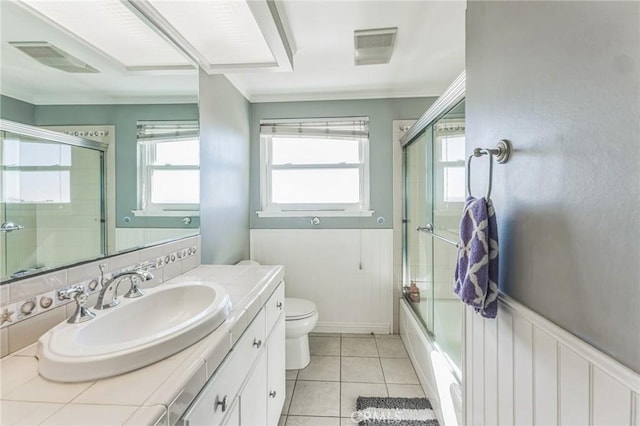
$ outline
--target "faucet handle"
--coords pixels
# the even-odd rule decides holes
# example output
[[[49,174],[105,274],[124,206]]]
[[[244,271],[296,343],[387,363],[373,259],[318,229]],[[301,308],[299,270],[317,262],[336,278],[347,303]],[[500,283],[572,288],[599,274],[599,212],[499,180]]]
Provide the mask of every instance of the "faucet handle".
[[[73,298],[74,298],[78,295],[85,292],[85,289],[83,285],[76,285],[68,288],[59,290],[57,294],[58,294],[58,299],[61,300],[67,300]]]
[[[69,288],[58,291],[58,298],[61,300],[69,299],[73,298],[76,303],[76,310],[72,316],[67,321],[68,323],[73,324],[84,322],[95,318],[95,314],[89,310],[86,306],[88,295],[83,285],[77,285]]]

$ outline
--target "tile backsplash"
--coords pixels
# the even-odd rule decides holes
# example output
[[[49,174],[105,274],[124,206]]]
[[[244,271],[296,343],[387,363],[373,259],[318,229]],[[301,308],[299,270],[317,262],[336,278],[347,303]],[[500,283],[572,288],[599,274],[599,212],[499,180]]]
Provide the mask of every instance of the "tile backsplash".
[[[84,285],[90,295],[86,306],[91,307],[96,301],[100,288],[101,266],[104,272],[104,278],[108,279],[115,273],[141,268],[153,273],[154,279],[140,284],[140,288],[149,288],[171,279],[200,265],[201,261],[201,241],[199,235],[164,244],[142,249],[42,275],[14,282],[0,286],[0,356],[3,357],[33,343],[48,330],[74,313],[77,306],[73,300],[58,300],[57,291],[78,284]]]

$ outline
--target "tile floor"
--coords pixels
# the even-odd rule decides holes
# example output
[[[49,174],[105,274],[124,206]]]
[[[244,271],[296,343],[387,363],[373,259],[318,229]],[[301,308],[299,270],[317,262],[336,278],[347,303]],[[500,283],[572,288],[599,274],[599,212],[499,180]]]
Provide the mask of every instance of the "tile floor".
[[[398,335],[335,334],[311,333],[310,338],[311,363],[304,369],[287,371],[287,394],[279,426],[354,426],[350,416],[355,410],[357,396],[372,396],[423,397],[424,393],[402,342]]]

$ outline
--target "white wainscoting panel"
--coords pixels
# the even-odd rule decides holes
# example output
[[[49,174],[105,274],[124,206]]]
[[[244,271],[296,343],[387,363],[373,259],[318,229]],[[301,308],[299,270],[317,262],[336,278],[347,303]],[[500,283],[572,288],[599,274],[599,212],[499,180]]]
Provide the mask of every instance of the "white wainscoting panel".
[[[506,296],[501,295],[497,320],[484,320],[468,308],[465,313],[465,407],[466,425],[567,425],[638,426],[640,419],[640,375],[566,331]]]
[[[392,332],[393,310],[393,230],[387,229],[251,229],[251,259],[263,264],[277,264],[285,266],[287,297],[305,298],[314,302],[319,310],[319,319],[315,332],[388,333]]]

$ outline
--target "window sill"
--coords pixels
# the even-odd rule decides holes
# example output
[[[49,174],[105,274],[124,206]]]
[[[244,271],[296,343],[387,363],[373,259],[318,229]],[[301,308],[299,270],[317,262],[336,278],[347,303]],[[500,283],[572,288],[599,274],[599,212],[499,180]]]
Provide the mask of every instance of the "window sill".
[[[256,211],[257,216],[261,218],[293,217],[369,217],[373,215],[374,211],[372,210],[345,211],[333,210],[298,210],[296,211]]]
[[[200,215],[199,210],[166,210],[168,211],[160,210],[132,210],[133,215],[137,217],[199,217]]]

